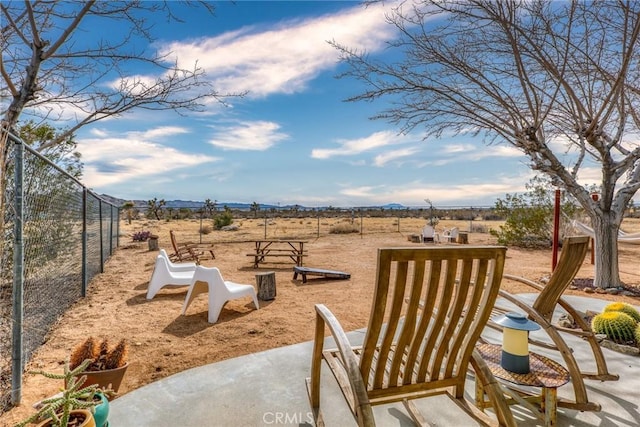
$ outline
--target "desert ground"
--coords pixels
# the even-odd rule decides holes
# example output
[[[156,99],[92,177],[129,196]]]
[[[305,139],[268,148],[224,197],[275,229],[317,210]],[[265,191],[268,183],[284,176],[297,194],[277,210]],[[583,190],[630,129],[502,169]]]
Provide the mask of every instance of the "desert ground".
[[[422,245],[408,241],[409,234],[418,234],[425,223],[424,219],[353,219],[363,229],[363,234],[329,234],[328,230],[342,219],[258,219],[235,220],[237,231],[214,231],[205,235],[198,233],[202,225],[198,220],[164,221],[135,220],[130,224],[123,220],[120,225],[120,246],[106,264],[104,271],[92,280],[87,297],[77,302],[58,322],[28,365],[27,370],[42,369],[59,373],[73,347],[88,336],[107,338],[114,343],[124,336],[129,342],[129,367],[119,393],[125,394],[144,385],[190,368],[273,348],[311,340],[314,332],[314,304],[323,303],[331,309],[347,331],[365,327],[368,319],[376,266],[376,249],[380,247]],[[260,301],[260,310],[255,310],[249,298],[231,301],[224,308],[216,325],[207,323],[207,299],[205,295],[198,296],[183,317],[181,310],[187,287],[165,287],[150,301],[145,297],[157,253],[149,250],[148,242],[134,242],[131,237],[134,232],[147,230],[159,236],[159,246],[172,253],[168,230],[174,230],[180,240],[215,242],[215,260],[204,261],[202,265],[219,267],[226,280],[255,285],[256,272],[276,271],[277,295],[273,301]],[[266,264],[255,270],[251,258],[246,256],[253,248],[252,240],[265,238],[265,232],[269,238],[305,239],[308,255],[303,263],[307,266],[345,271],[351,274],[350,280],[330,280],[310,277],[306,284],[292,278],[292,264]],[[551,270],[551,250],[527,250],[509,247],[505,272],[537,280],[549,275]],[[33,403],[58,391],[61,385],[53,380],[25,374],[22,394],[22,404],[1,416],[0,425],[11,425],[31,414]],[[631,291],[640,290],[640,245],[620,245],[620,263],[621,277]],[[495,244],[497,240],[485,231],[499,223],[442,220],[436,227],[438,231],[455,226],[482,230],[469,234],[469,243],[475,245]],[[592,294],[593,297],[627,302],[639,307],[640,296]],[[578,278],[593,278],[593,268],[588,254]],[[624,220],[622,228],[628,232],[640,232],[640,220]],[[520,285],[505,280],[502,287],[513,292],[526,291]],[[584,294],[584,289],[574,289],[567,292]]]

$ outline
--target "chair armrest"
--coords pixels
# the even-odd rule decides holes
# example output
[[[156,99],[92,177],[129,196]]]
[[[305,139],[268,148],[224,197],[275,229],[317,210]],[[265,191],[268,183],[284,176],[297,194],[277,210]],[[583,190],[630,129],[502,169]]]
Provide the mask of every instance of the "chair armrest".
[[[522,283],[531,287],[541,292],[544,288],[544,286],[523,277],[516,276],[509,274],[503,274],[503,279],[505,278]]]
[[[317,388],[312,394],[319,397],[320,366],[322,358],[322,353],[324,342],[324,333],[325,325],[327,326],[339,350],[347,376],[350,384],[353,397],[355,399],[353,407],[359,420],[363,421],[363,425],[375,425],[373,415],[364,381],[361,375],[358,362],[345,333],[342,327],[337,319],[327,307],[321,304],[315,305],[316,315],[316,327],[312,360],[312,368],[311,377],[312,389]],[[313,407],[319,406],[319,398],[318,402],[312,402]]]
[[[547,330],[547,326],[552,327],[540,313],[534,309],[529,305],[513,295],[508,292],[503,290],[499,290],[499,296],[505,299],[515,305],[529,316],[542,327]]]

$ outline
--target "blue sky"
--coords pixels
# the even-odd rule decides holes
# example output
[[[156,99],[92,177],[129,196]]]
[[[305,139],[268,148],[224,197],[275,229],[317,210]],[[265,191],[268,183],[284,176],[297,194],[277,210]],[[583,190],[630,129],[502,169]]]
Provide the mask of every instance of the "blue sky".
[[[381,103],[346,103],[344,99],[363,90],[359,81],[335,78],[342,68],[336,50],[326,42],[330,40],[355,48],[365,49],[382,58],[389,55],[384,42],[393,38],[392,27],[385,23],[383,5],[364,7],[355,2],[301,1],[218,2],[215,18],[189,8],[179,11],[186,24],[157,22],[153,30],[159,38],[153,48],[166,53],[188,69],[197,61],[220,92],[249,92],[244,99],[230,99],[228,107],[212,102],[204,112],[182,115],[169,111],[162,112],[136,111],[118,118],[101,121],[76,133],[85,166],[83,182],[95,191],[126,199],[212,200],[231,202],[345,207],[399,203],[408,206],[425,206],[424,199],[430,199],[435,206],[488,206],[507,193],[521,192],[533,174],[527,167],[526,158],[510,146],[487,146],[480,139],[469,136],[424,140],[419,132],[402,136],[392,124],[368,119],[385,106]],[[585,170],[586,177],[597,177],[595,170]]]

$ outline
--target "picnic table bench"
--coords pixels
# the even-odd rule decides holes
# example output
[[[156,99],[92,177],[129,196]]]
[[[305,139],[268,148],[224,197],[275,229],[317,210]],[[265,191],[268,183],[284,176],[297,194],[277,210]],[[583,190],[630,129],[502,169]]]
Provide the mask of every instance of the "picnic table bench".
[[[257,240],[255,243],[254,252],[245,255],[255,258],[253,259],[254,268],[258,268],[259,264],[266,262],[268,258],[282,258],[285,262],[292,261],[298,266],[302,266],[304,257],[307,256],[304,249],[304,244],[307,241],[299,240]]]
[[[339,271],[314,268],[298,266],[293,267],[294,274],[293,279],[296,280],[299,273],[302,277],[303,283],[307,283],[307,275],[311,275],[322,276],[326,278],[337,279],[350,279],[350,274],[345,272]]]

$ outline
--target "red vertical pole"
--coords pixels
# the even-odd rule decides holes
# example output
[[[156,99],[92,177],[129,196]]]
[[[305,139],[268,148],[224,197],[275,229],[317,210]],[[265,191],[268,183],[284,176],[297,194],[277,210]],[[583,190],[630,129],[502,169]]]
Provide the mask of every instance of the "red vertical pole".
[[[559,237],[560,210],[561,193],[559,189],[556,189],[555,192],[554,216],[553,231],[553,236],[552,249],[553,253],[552,260],[552,271],[554,271],[557,264],[558,255]]]

